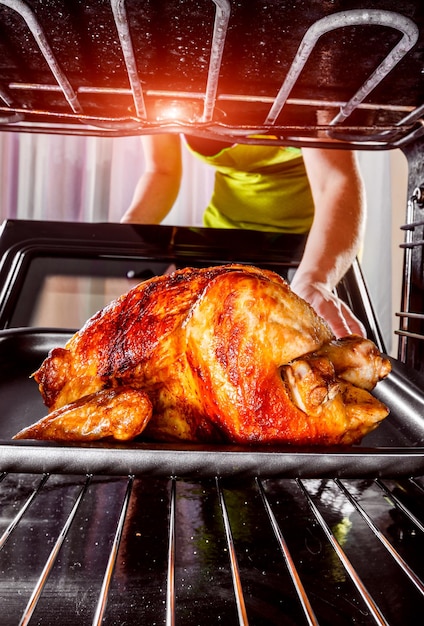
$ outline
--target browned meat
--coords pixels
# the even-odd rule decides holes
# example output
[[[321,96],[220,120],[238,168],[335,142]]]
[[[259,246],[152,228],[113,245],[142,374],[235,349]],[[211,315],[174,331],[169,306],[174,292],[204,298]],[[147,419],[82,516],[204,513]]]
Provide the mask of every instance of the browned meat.
[[[57,411],[70,404],[60,415],[60,428],[52,434],[57,439],[84,439],[87,426],[82,408],[85,402],[96,405],[96,394],[102,390],[118,390],[123,387],[141,390],[148,396],[153,408],[151,419],[148,410],[139,421],[146,424],[144,434],[153,439],[169,441],[174,440],[322,444],[353,443],[374,428],[389,411],[367,391],[390,372],[389,361],[382,357],[373,343],[356,336],[335,341],[327,325],[306,302],[296,296],[278,274],[243,265],[229,265],[211,268],[179,270],[168,276],[156,277],[139,285],[95,315],[70,340],[64,348],[55,348],[34,375],[49,411]],[[18,433],[17,438],[45,438],[47,430],[42,419],[36,426]],[[96,419],[102,424],[104,408],[101,402],[90,417],[89,429],[94,436]],[[122,428],[115,426],[98,435],[123,439]],[[125,419],[126,410],[120,410],[118,422]],[[130,438],[139,433],[131,431]],[[44,418],[50,423],[51,415]]]
[[[49,415],[38,422],[21,431],[15,438],[19,439],[68,440],[91,441],[106,438],[111,438],[123,441],[133,439],[143,431],[152,414],[152,405],[147,395],[141,390],[125,387],[116,389],[105,389],[83,397],[53,411]]]

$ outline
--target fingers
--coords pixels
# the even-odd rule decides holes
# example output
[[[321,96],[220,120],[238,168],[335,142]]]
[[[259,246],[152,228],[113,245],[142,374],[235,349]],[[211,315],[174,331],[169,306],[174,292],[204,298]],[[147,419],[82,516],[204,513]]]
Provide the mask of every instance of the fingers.
[[[335,336],[339,338],[353,333],[358,334],[362,334],[359,321],[357,321],[353,314],[341,301],[336,298],[324,298],[321,296],[314,298],[314,304],[311,303],[314,307],[317,313],[326,320]]]
[[[305,286],[301,285],[296,285],[294,291],[314,308],[317,313],[326,320],[335,336],[338,338],[351,334],[357,334],[366,338],[366,331],[364,326],[345,303],[336,296],[323,285],[312,285],[310,284]]]
[[[319,314],[326,320],[334,334],[338,338],[351,334],[356,334],[366,338],[366,331],[364,326],[345,303],[333,295],[331,299],[326,299],[322,298],[319,304]]]
[[[367,335],[365,327],[359,319],[355,316],[347,305],[343,302],[339,300],[341,307],[341,311],[344,319],[349,329],[349,334],[356,334],[366,338],[366,334]]]

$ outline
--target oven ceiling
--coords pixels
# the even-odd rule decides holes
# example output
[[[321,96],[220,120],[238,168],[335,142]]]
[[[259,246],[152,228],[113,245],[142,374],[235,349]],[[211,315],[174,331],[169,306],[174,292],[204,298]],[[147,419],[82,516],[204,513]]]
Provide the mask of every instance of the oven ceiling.
[[[0,0],[0,130],[121,136],[168,131],[249,142],[266,141],[295,145],[341,145],[374,149],[401,146],[422,134],[424,107],[424,5],[421,0],[362,1],[326,0],[126,0]]]

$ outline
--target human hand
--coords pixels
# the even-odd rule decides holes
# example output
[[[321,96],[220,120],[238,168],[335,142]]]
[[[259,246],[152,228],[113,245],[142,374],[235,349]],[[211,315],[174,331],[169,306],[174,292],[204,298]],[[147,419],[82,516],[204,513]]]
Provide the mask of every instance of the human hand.
[[[322,283],[306,283],[296,280],[296,275],[292,282],[291,287],[294,292],[305,300],[313,307],[317,314],[324,318],[337,338],[345,336],[349,334],[357,334],[366,337],[366,331],[364,326],[353,313],[350,308]]]

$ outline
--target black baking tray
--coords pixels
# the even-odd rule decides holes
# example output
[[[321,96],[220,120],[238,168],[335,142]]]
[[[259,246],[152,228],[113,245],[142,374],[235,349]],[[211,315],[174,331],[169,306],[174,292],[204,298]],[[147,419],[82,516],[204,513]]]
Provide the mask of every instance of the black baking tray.
[[[318,477],[360,477],[417,476],[424,473],[424,396],[421,385],[399,362],[392,360],[392,373],[378,385],[374,394],[390,408],[390,414],[376,430],[365,437],[360,445],[348,447],[247,446],[190,444],[163,444],[139,441],[122,444],[109,443],[71,444],[31,441],[11,441],[14,434],[47,413],[37,386],[31,375],[39,366],[51,348],[64,345],[74,331],[53,329],[24,328],[0,331],[0,471],[17,472],[126,475],[209,476]]]

